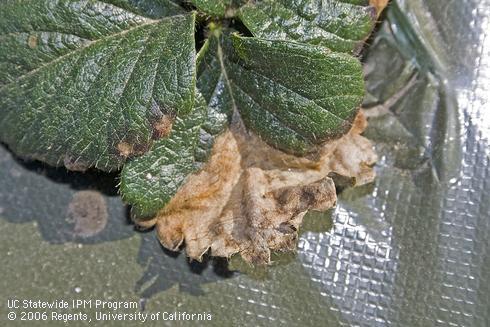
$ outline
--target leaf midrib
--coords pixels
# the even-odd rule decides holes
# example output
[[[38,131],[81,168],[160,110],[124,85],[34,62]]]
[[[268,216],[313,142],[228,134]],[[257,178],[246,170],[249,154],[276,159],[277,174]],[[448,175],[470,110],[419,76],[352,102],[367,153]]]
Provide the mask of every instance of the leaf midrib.
[[[223,54],[223,49],[222,49],[220,37],[217,37],[217,54],[219,61],[222,73],[231,97],[234,115],[235,114],[239,116],[241,115],[238,111],[234,97],[231,85],[231,82],[228,76],[224,61],[225,60]]]

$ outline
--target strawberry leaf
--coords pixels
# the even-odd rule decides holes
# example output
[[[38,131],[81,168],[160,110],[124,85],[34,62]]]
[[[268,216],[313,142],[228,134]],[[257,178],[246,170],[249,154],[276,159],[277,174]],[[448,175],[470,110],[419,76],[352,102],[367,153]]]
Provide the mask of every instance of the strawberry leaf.
[[[214,61],[209,60],[208,70],[214,69],[215,73],[208,73],[217,79],[215,93],[221,96],[208,99],[209,103],[217,104],[223,112],[229,112],[231,107],[236,108],[247,127],[255,132],[271,145],[287,152],[303,155],[315,149],[316,145],[340,136],[350,129],[351,123],[363,98],[364,88],[361,65],[357,59],[347,54],[336,53],[322,47],[287,41],[241,37],[235,34],[218,36],[219,31],[215,31],[210,38],[207,57],[214,56]]]
[[[40,0],[36,1],[10,1],[0,4],[0,137],[19,155],[42,160],[53,165],[64,164],[71,169],[83,169],[92,166],[105,170],[118,169],[128,157],[147,152],[154,139],[165,136],[164,123],[173,119],[176,115],[190,113],[194,102],[195,78],[194,15],[183,13],[173,2],[137,1],[61,1]]]
[[[255,37],[278,40],[293,40],[306,43],[325,46],[335,51],[342,52],[356,53],[362,48],[364,41],[373,29],[376,18],[376,9],[368,5],[367,1],[359,0],[326,1],[320,0],[265,0],[247,4],[241,8],[238,16]]]
[[[121,173],[121,181],[120,190],[125,202],[132,204],[133,214],[139,217],[150,216],[165,205],[173,196],[184,182],[188,174],[193,172],[200,168],[200,162],[197,158],[205,160],[207,156],[206,149],[201,146],[201,134],[206,132],[201,129],[206,119],[207,107],[203,97],[197,92],[195,109],[189,114],[183,117],[177,116],[170,136],[157,141],[149,152],[126,163]]]
[[[235,15],[235,11],[241,6],[247,2],[246,0],[191,0],[191,3],[195,5],[199,10],[204,12],[212,16],[221,17],[232,17]]]

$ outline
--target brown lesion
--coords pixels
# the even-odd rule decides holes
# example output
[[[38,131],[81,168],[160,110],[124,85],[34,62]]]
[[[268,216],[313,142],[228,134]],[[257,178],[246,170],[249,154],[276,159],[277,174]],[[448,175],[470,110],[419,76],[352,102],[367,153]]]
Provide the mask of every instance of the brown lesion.
[[[117,149],[119,153],[120,156],[126,158],[130,157],[134,152],[134,146],[128,142],[122,141],[117,144]]]
[[[170,135],[175,118],[173,115],[166,114],[164,115],[163,115],[152,123],[152,127],[153,133],[152,138],[156,140],[167,137]]]
[[[177,251],[184,243],[188,256],[199,261],[204,253],[228,258],[238,252],[246,261],[256,264],[269,264],[272,250],[286,251],[294,250],[297,240],[297,231],[307,210],[325,211],[334,206],[337,198],[335,185],[329,174],[333,172],[350,180],[357,185],[368,183],[374,179],[373,163],[377,160],[371,143],[360,135],[368,123],[361,112],[353,121],[351,131],[342,137],[324,144],[316,156],[309,158],[300,158],[272,148],[255,136],[245,131],[243,127],[234,125],[216,139],[210,159],[200,171],[191,175],[164,209],[159,211],[153,220],[141,222],[145,227],[156,226],[159,239],[166,248]]]
[[[152,141],[137,143],[130,139],[125,139],[127,140],[122,140],[118,142],[115,146],[117,153],[121,158],[126,159],[142,155],[146,153],[150,148],[152,144]]]
[[[27,41],[27,45],[30,47],[28,48],[35,49],[38,45],[38,36],[34,34],[30,34]]]

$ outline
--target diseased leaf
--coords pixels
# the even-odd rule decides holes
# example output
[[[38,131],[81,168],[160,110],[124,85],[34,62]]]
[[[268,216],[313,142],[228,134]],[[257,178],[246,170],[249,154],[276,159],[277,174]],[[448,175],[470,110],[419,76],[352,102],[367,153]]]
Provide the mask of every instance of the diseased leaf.
[[[208,70],[214,69],[214,73],[208,73],[218,80],[216,87],[219,96],[213,97],[211,103],[216,104],[224,111],[228,111],[227,106],[234,105],[247,127],[255,132],[271,145],[285,151],[301,155],[305,155],[327,140],[341,136],[350,129],[351,123],[363,98],[364,88],[361,65],[357,59],[346,54],[332,52],[326,48],[286,41],[275,41],[231,35],[231,42],[228,36],[221,38],[215,30],[209,41],[207,57],[214,55],[217,59],[209,61]]]
[[[376,8],[369,6],[368,1],[358,0],[264,0],[249,3],[241,8],[238,15],[247,28],[257,37],[278,40],[293,40],[327,47],[335,51],[342,52],[357,53],[364,46],[364,41],[371,32],[375,24],[376,16]]]
[[[157,140],[151,150],[144,155],[134,159],[125,164],[121,174],[121,181],[120,190],[125,202],[133,205],[133,213],[137,216],[148,216],[154,214],[167,203],[168,203],[183,183],[188,175],[201,167],[200,162],[196,157],[202,160],[206,160],[211,144],[201,144],[202,135],[209,137],[202,128],[206,119],[207,107],[203,97],[198,93],[194,110],[188,115],[176,118],[169,137]]]
[[[169,137],[155,142],[154,146],[148,153],[125,164],[121,174],[121,183],[120,190],[125,202],[132,204],[133,215],[137,217],[147,217],[153,215],[168,203],[185,181],[187,176],[200,168],[207,160],[214,144],[215,137],[227,128],[228,118],[231,114],[231,101],[224,84],[222,73],[218,68],[219,62],[214,55],[210,55],[208,49],[212,40],[208,40],[197,56],[197,87],[195,108],[189,115],[182,117],[177,117]]]
[[[53,165],[65,164],[68,168],[83,169],[92,166],[105,170],[117,169],[130,156],[146,152],[154,139],[166,136],[165,124],[178,114],[190,113],[194,102],[195,78],[194,14],[163,17],[167,14],[180,13],[179,9],[169,1],[158,2],[121,0],[117,1],[62,1],[40,0],[36,1],[10,1],[0,4],[0,104],[0,139],[8,144],[17,154],[41,160]],[[123,6],[117,7],[109,2]]]
[[[270,41],[226,35],[231,41],[224,44],[219,28],[212,28],[211,35],[199,53],[197,61],[197,86],[208,104],[206,118],[201,116],[206,103],[197,105],[194,113],[177,121],[169,138],[158,141],[149,153],[126,164],[122,172],[121,191],[126,202],[132,204],[135,216],[149,216],[165,206],[186,181],[186,176],[196,170],[195,162],[204,162],[213,145],[215,136],[222,132],[236,109],[241,114],[233,119],[239,125],[242,118],[247,127],[258,133],[262,139],[277,148],[297,154],[305,154],[329,139],[340,136],[351,128],[351,124],[363,95],[363,87],[361,67],[357,59],[345,54],[333,53],[324,48],[283,41]],[[196,131],[200,126],[199,139]]]
[[[236,125],[218,137],[209,162],[198,172],[191,175],[166,206],[153,219],[137,222],[144,227],[150,227],[155,225],[161,242],[167,249],[176,250],[185,242],[187,254],[193,259],[200,260],[209,249],[212,256],[228,257],[239,252],[246,261],[256,264],[269,264],[271,250],[293,250],[296,245],[297,231],[305,213],[310,209],[325,211],[336,203],[336,195],[334,182],[329,176],[333,175],[352,180],[352,185],[360,185],[371,182],[374,178],[373,165],[376,159],[371,143],[360,135],[366,125],[363,115],[359,115],[349,133],[340,139],[332,141],[324,145],[319,156],[315,159],[299,158],[271,148],[252,134],[246,133],[243,129]]]
[[[223,17],[233,17],[237,9],[241,6],[247,2],[247,0],[190,0],[192,4],[193,4],[200,10],[212,16]]]
[[[179,0],[12,0],[0,3],[0,139],[20,155],[77,170],[94,167],[106,170],[118,169],[125,163],[121,176],[120,191],[125,201],[133,206],[133,214],[142,226],[156,225],[160,239],[166,248],[177,249],[185,240],[189,256],[199,260],[209,248],[212,254],[227,257],[239,252],[248,262],[269,263],[271,250],[292,250],[303,215],[310,209],[325,210],[334,205],[336,188],[369,183],[374,177],[372,166],[376,159],[370,142],[359,135],[367,124],[358,110],[365,92],[361,64],[355,56],[373,26],[377,10],[387,4],[385,0],[277,0],[250,1],[242,0],[189,0],[201,11],[243,31],[239,18],[256,37],[242,37],[214,21],[210,25],[208,37],[196,59],[194,31],[195,14],[184,12],[189,4]]]

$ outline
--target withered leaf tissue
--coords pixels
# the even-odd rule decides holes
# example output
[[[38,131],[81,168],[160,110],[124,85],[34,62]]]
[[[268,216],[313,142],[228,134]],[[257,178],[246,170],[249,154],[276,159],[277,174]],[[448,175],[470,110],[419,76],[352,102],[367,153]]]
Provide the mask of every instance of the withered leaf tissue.
[[[136,222],[143,227],[156,226],[158,236],[163,246],[171,250],[177,250],[184,244],[189,257],[199,261],[208,250],[211,256],[229,257],[239,252],[244,260],[253,264],[270,264],[271,251],[289,251],[295,249],[300,224],[308,210],[324,211],[336,205],[336,186],[359,186],[373,181],[375,174],[373,168],[377,158],[370,141],[360,135],[368,125],[361,110],[353,123],[350,131],[341,138],[324,144],[315,158],[298,157],[281,152],[267,145],[238,124],[234,124],[225,132],[217,138],[209,161],[200,171],[190,176],[174,197],[153,219]]]

